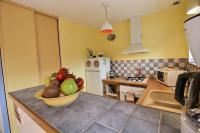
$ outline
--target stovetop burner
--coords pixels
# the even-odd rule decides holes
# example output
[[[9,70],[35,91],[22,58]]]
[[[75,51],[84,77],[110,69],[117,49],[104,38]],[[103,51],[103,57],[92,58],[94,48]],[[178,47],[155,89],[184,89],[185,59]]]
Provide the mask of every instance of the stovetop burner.
[[[126,78],[125,79],[125,80],[130,81],[143,82],[145,79],[145,77],[128,77]]]

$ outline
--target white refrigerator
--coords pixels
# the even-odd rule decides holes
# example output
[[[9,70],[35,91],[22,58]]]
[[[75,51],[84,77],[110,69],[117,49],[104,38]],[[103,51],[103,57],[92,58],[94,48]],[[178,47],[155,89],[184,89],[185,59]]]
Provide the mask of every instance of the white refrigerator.
[[[110,58],[106,57],[102,57],[98,58],[88,58],[86,62],[85,70],[86,76],[86,88],[88,93],[90,93],[98,95],[103,96],[103,85],[102,80],[105,79],[107,74],[109,73],[110,69]]]

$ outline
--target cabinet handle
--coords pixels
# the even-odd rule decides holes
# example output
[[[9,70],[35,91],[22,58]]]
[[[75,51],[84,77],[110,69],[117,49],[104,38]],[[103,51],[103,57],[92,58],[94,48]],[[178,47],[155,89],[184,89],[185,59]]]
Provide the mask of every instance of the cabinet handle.
[[[15,116],[20,124],[22,124],[21,116],[20,115],[18,111],[18,107],[14,104],[14,110]]]

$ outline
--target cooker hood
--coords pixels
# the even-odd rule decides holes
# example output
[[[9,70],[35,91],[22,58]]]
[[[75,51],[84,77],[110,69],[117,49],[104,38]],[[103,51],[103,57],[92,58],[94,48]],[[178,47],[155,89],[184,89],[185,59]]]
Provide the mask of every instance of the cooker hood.
[[[132,17],[130,18],[131,36],[131,44],[125,49],[121,52],[121,54],[125,54],[140,53],[144,53],[148,52],[148,50],[142,46],[142,37],[141,22],[141,17],[139,16],[135,16],[137,17]]]

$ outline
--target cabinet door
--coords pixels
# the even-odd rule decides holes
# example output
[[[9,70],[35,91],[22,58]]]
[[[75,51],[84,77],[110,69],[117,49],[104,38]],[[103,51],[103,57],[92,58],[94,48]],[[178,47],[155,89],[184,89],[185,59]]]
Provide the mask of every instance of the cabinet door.
[[[1,5],[1,16],[2,32],[3,44],[2,42],[3,62],[3,67],[5,71],[6,86],[8,91],[13,91],[17,89],[22,89],[28,87],[34,86],[39,84],[39,79],[38,60],[37,53],[36,36],[35,25],[34,12],[17,6],[12,5],[2,2]]]
[[[1,6],[1,16],[3,44],[2,43],[3,59],[4,61],[3,66],[5,70],[5,74],[7,85],[8,92],[9,91],[13,91],[16,89],[22,89],[28,87],[34,86],[39,84],[38,58],[37,55],[36,34],[35,27],[34,12],[17,6],[9,5],[11,4],[2,3]]]
[[[103,92],[102,85],[100,77],[100,72],[92,71],[86,71],[86,76],[87,88],[87,92],[94,94],[103,96]]]
[[[17,90],[22,89],[29,87],[39,85],[39,75],[38,62],[37,51],[36,38],[35,23],[34,12],[17,6],[11,5],[0,1],[0,10],[2,33],[2,41],[1,48],[4,74],[4,78],[6,90],[6,93]],[[11,101],[7,99],[8,101],[8,108],[11,127],[12,132],[16,132],[17,129],[15,123],[14,113]]]
[[[19,117],[21,118],[21,123],[19,122],[17,122],[19,130],[20,133],[46,133],[37,123],[30,118],[31,117],[27,115],[22,109],[18,108]]]
[[[36,24],[37,40],[38,51],[39,61],[39,67],[41,83],[43,81],[44,77],[52,73],[53,72],[57,72],[60,67],[60,56],[59,49],[58,32],[57,19],[44,15],[39,13],[35,13]]]

